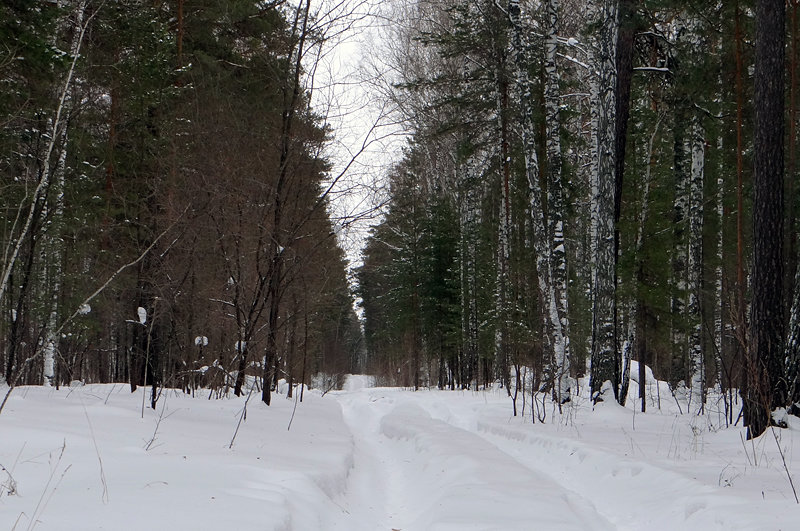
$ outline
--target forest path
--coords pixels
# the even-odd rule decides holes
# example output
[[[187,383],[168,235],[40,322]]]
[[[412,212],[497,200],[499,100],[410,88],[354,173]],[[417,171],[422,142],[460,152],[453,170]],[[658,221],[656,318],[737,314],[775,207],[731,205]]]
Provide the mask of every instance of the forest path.
[[[636,444],[636,434],[627,432],[627,444],[618,445],[619,433],[626,433],[625,421],[631,413],[614,404],[598,405],[605,410],[591,413],[607,420],[609,432],[597,429],[585,434],[571,422],[569,410],[559,421],[555,414],[547,418],[548,425],[538,426],[499,413],[498,409],[487,409],[478,401],[453,399],[432,401],[419,394],[407,393],[408,397],[434,418],[466,431],[507,455],[521,468],[547,478],[572,494],[583,506],[599,513],[586,529],[601,529],[610,528],[629,531],[673,529],[751,529],[732,509],[743,501],[720,494],[719,490],[695,479],[689,474],[663,467],[657,458]],[[682,455],[679,459],[688,459],[689,455]],[[671,435],[664,431],[664,439]]]
[[[380,434],[380,419],[392,409],[392,402],[373,398],[365,392],[338,394],[337,398],[342,408],[343,417],[353,437],[353,461],[344,495],[339,501],[344,510],[340,517],[331,522],[331,529],[344,531],[408,529],[402,526],[406,514],[413,510],[407,498],[408,489],[412,486],[403,462],[398,461],[396,450],[392,446],[392,442]]]
[[[361,389],[337,394],[344,418],[353,436],[353,463],[345,493],[339,502],[345,510],[331,529],[374,530],[460,530],[529,529],[532,524],[540,529],[577,530],[607,530],[616,529],[595,508],[589,500],[501,448],[477,431],[470,414],[448,423],[448,409],[437,402],[419,400],[422,395],[389,389]]]

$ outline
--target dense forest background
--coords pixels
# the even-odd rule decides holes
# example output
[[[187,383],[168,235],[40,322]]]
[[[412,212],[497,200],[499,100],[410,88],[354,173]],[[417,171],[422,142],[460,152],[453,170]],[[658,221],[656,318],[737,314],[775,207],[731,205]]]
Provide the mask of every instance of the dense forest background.
[[[152,404],[162,386],[190,388],[204,387],[241,393],[247,374],[264,383],[262,397],[269,404],[270,389],[279,378],[297,382],[317,372],[356,372],[364,345],[346,277],[346,262],[329,215],[330,165],[321,153],[332,132],[310,106],[306,67],[331,29],[330,20],[323,27],[311,2],[204,1],[63,1],[17,0],[0,5],[0,123],[0,153],[2,268],[0,337],[2,373],[9,384],[63,384],[75,380],[153,385]]]
[[[464,388],[499,382],[513,392],[525,379],[563,403],[577,390],[577,377],[586,376],[594,399],[626,400],[629,377],[645,379],[645,365],[690,399],[692,413],[703,412],[709,390],[722,397],[729,422],[736,422],[743,409],[738,390],[745,398],[745,419],[758,433],[766,421],[766,410],[796,402],[796,318],[792,312],[797,258],[797,111],[798,3],[793,1],[596,0],[488,1],[419,1],[391,9],[393,21],[382,57],[396,77],[382,88],[413,132],[404,156],[391,170],[387,214],[370,234],[358,274],[370,367],[398,385]],[[631,358],[639,361],[640,374],[629,375]]]

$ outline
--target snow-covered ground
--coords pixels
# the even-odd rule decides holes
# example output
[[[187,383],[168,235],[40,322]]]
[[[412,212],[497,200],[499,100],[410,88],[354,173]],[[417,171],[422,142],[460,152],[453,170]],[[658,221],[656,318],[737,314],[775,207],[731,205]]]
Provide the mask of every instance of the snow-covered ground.
[[[296,401],[278,398],[267,408],[253,396],[231,447],[245,398],[208,399],[208,392],[192,396],[165,390],[156,411],[145,409],[142,419],[142,390],[132,395],[126,385],[94,385],[58,390],[32,387],[15,389],[0,418],[0,530],[122,530],[145,529],[196,530],[241,529],[273,530],[615,530],[800,530],[800,512],[789,477],[800,482],[800,425],[790,419],[790,429],[770,431],[756,441],[745,441],[742,427],[725,428],[719,413],[700,417],[678,413],[678,402],[662,388],[661,411],[655,409],[656,393],[646,415],[605,402],[593,410],[585,399],[577,399],[560,414],[547,404],[545,423],[532,424],[528,402],[525,417],[514,417],[505,390],[482,392],[414,391],[370,387],[367,377],[350,377],[342,391],[325,394],[307,390],[292,419]]]

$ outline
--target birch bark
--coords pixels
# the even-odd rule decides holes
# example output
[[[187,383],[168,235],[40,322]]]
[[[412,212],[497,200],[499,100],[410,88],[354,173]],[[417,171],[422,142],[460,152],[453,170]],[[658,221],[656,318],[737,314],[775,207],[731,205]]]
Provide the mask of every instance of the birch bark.
[[[703,200],[705,157],[704,131],[698,115],[695,111],[691,127],[691,175],[689,197],[689,230],[687,290],[688,294],[688,313],[691,324],[689,338],[690,382],[691,390],[689,409],[700,415],[704,412],[704,403],[706,376],[702,335],[702,321],[701,312],[703,257]]]
[[[52,158],[59,148],[60,131],[66,126],[65,121],[68,109],[67,105],[74,78],[75,70],[86,29],[89,21],[88,20],[81,25],[76,27],[76,41],[75,51],[61,88],[51,127],[54,134],[51,135],[41,162],[41,169],[39,182],[32,195],[31,202],[23,225],[13,247],[4,251],[3,256],[5,260],[0,277],[0,301],[2,301],[8,289],[9,279],[19,256],[20,251],[34,223],[34,218],[37,212],[39,203],[46,197],[52,181],[54,171]],[[85,7],[85,2],[79,2],[79,11],[83,14]]]
[[[546,35],[545,42],[545,85],[544,89],[547,166],[548,170],[548,236],[550,240],[552,287],[561,331],[556,329],[553,337],[556,359],[555,381],[558,395],[562,401],[568,399],[571,387],[570,374],[571,359],[569,334],[568,273],[566,246],[564,231],[564,199],[562,177],[562,159],[560,135],[561,124],[560,113],[560,75],[556,63],[559,25],[560,0],[548,0],[545,4]]]
[[[51,386],[55,375],[55,360],[59,345],[59,335],[57,331],[59,324],[59,302],[63,271],[62,259],[64,251],[64,242],[62,236],[62,227],[64,212],[65,177],[69,135],[68,123],[65,122],[60,129],[54,128],[51,133],[58,143],[58,158],[52,170],[53,176],[45,196],[53,202],[43,210],[43,217],[49,217],[44,233],[43,244],[43,263],[45,270],[45,297],[49,305],[43,340],[43,386]],[[78,58],[82,42],[86,3],[82,1],[77,4],[71,24],[73,31],[69,52],[71,57]],[[65,91],[61,112],[67,117],[71,114],[73,106],[72,90],[70,88]]]
[[[536,148],[531,87],[528,71],[528,64],[526,51],[522,36],[521,10],[518,0],[509,0],[508,9],[511,26],[511,42],[512,56],[516,72],[515,84],[520,105],[521,123],[526,174],[530,191],[530,203],[532,227],[532,236],[536,258],[536,265],[540,303],[543,309],[544,337],[547,338],[545,356],[546,367],[545,386],[553,386],[558,401],[562,403],[569,399],[561,385],[559,360],[566,360],[567,352],[567,341],[559,313],[559,302],[553,281],[552,264],[552,254],[545,223],[543,195],[539,181],[540,171]]]
[[[614,219],[616,106],[615,90],[616,86],[616,35],[618,28],[617,0],[598,0],[591,3],[591,20],[598,29],[593,52],[592,65],[595,70],[596,86],[594,93],[594,113],[596,121],[595,137],[593,142],[596,152],[592,191],[592,212],[595,229],[595,266],[592,285],[593,297],[592,343],[590,385],[593,400],[597,402],[609,398],[602,396],[601,390],[609,383],[616,399],[619,391],[620,369],[617,353],[615,263],[615,223]]]

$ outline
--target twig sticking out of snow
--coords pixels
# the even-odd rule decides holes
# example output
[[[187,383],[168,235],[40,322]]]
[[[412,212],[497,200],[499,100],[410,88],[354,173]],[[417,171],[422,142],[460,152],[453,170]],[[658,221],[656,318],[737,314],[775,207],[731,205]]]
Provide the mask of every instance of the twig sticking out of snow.
[[[232,449],[233,446],[240,427],[243,420],[246,420],[247,405],[252,395],[255,386],[251,386],[244,404],[242,410],[242,412],[239,419],[233,436],[231,441],[229,445],[229,449]]]
[[[149,441],[148,440],[145,447],[145,451],[149,451],[153,446],[157,438],[158,431],[160,426],[161,422],[170,416],[174,413],[174,411],[170,413],[165,416],[164,413],[168,395],[165,395],[165,399],[162,403],[161,411],[157,418],[156,423],[153,434]]]
[[[88,411],[83,401],[82,392],[79,391],[78,395],[80,400],[89,429],[99,466],[100,472],[100,478],[103,489],[102,495],[101,497],[103,504],[107,504],[109,500],[107,483],[104,471],[103,461],[102,460],[92,424],[88,414]]]
[[[797,491],[794,484],[793,479],[787,465],[784,452],[781,446],[774,426],[771,429],[772,434],[781,457],[782,463],[785,471],[793,493],[795,499],[797,504],[800,504],[800,500],[798,497]]]
[[[4,472],[7,476],[7,480],[0,484],[0,497],[5,490],[9,496],[17,494],[17,483],[10,471],[1,464],[0,465],[0,472]]]
[[[58,481],[48,495],[48,490],[63,457],[66,447],[66,441],[64,440],[54,464],[51,469],[50,474],[28,524],[27,531],[32,531],[50,500],[68,471],[72,467],[69,464],[63,471]]]

